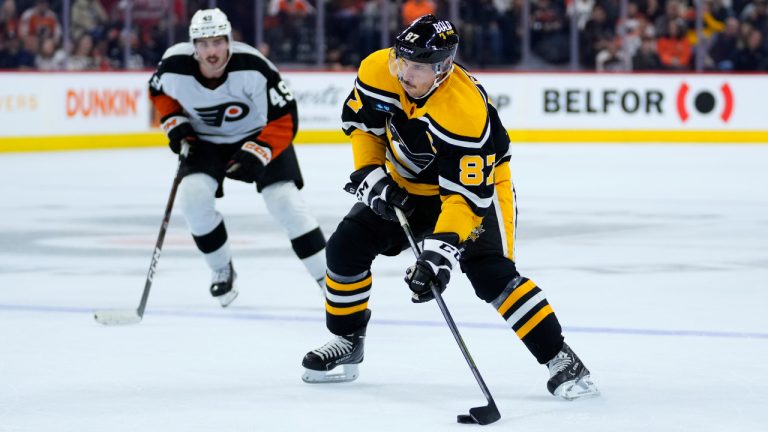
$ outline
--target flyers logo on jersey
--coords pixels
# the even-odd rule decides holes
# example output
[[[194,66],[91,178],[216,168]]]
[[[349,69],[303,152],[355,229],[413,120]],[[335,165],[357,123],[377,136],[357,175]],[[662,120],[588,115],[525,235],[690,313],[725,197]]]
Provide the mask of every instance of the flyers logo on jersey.
[[[224,122],[234,122],[243,119],[248,115],[250,111],[249,107],[245,104],[237,102],[227,102],[229,103],[221,104],[216,106],[199,108],[194,109],[202,121],[207,125],[217,127],[221,127]]]

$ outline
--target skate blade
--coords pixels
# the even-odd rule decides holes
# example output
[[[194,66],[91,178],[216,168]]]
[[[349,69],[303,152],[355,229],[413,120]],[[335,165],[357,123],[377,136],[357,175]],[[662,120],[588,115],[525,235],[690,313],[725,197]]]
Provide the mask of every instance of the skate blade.
[[[357,364],[346,364],[340,366],[342,370],[338,371],[339,366],[330,371],[318,371],[309,369],[305,369],[302,379],[305,383],[315,384],[316,383],[335,383],[350,382],[356,380],[359,376],[359,369]]]
[[[566,382],[562,384],[555,390],[554,394],[555,396],[564,400],[571,401],[579,399],[584,399],[599,396],[600,393],[597,387],[592,381],[590,375],[585,376],[578,379],[578,380]]]
[[[237,297],[239,293],[237,289],[234,286],[230,291],[225,294],[221,295],[222,296],[214,297],[221,303],[221,307],[225,308],[234,301]]]

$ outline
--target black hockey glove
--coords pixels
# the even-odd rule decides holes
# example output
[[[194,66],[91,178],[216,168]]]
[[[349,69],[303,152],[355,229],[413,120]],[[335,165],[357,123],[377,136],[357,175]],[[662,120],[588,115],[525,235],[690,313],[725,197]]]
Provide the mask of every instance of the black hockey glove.
[[[226,176],[232,179],[252,183],[258,180],[261,176],[266,166],[272,160],[272,150],[268,146],[252,141],[248,141],[243,144],[240,150],[234,153],[227,166]]]
[[[427,236],[423,244],[423,249],[415,264],[406,270],[405,281],[413,293],[411,300],[415,303],[421,303],[433,300],[434,296],[431,289],[431,285],[435,285],[440,294],[445,290],[449,281],[451,272],[457,265],[460,258],[460,252],[458,248],[459,238],[456,233],[440,233]]]
[[[188,118],[182,115],[176,115],[166,119],[161,126],[166,133],[169,139],[169,147],[175,154],[179,154],[181,149],[182,141],[186,140],[190,146],[189,153],[190,155],[192,153],[192,149],[198,141],[198,137],[191,125]]]
[[[394,207],[400,208],[408,216],[414,211],[407,191],[400,187],[385,171],[382,166],[368,166],[353,172],[350,176],[351,182],[345,186],[345,190],[350,193],[355,194],[358,200],[370,207],[372,211],[384,219],[390,221],[398,221]]]

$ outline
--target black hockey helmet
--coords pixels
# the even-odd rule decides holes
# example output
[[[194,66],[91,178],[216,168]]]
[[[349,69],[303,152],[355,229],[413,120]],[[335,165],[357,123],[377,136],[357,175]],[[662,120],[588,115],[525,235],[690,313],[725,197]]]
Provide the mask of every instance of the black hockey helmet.
[[[433,15],[429,14],[420,17],[414,21],[395,38],[394,53],[396,57],[420,63],[427,63],[432,64],[441,63],[450,57],[451,63],[456,54],[459,41],[459,37],[453,24],[446,20],[439,20]]]

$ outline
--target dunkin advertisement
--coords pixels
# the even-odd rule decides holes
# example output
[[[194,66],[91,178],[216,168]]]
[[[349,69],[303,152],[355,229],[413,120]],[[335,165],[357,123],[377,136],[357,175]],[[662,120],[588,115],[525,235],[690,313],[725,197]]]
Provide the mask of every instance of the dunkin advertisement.
[[[497,73],[482,72],[477,74],[514,141],[589,141],[620,142],[628,140],[658,142],[672,141],[683,142],[768,142],[768,124],[762,107],[768,96],[768,75],[680,74]],[[119,135],[143,134],[158,145],[164,142],[148,98],[147,87],[150,72],[130,73],[0,73],[0,148],[12,138],[56,136]],[[283,78],[298,103],[300,132],[296,142],[347,142],[341,131],[341,107],[354,84],[356,73],[351,72],[283,72]]]
[[[148,73],[64,73],[58,74],[36,73],[1,73],[0,78],[0,137],[49,136],[107,134],[136,133],[145,132],[149,129],[150,105],[147,94]]]

